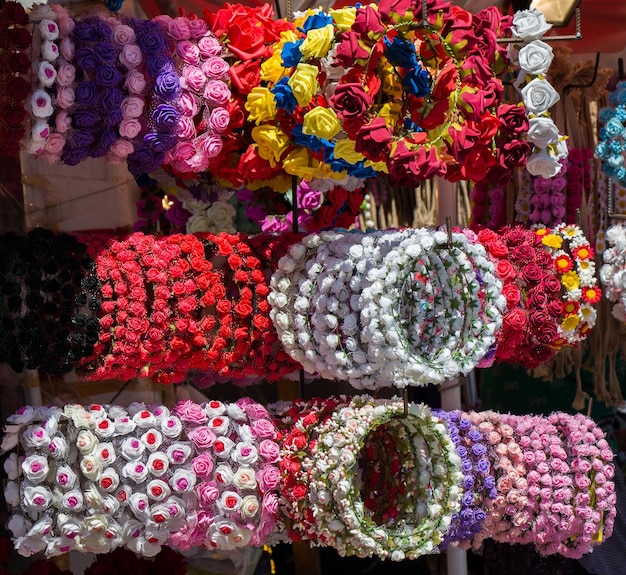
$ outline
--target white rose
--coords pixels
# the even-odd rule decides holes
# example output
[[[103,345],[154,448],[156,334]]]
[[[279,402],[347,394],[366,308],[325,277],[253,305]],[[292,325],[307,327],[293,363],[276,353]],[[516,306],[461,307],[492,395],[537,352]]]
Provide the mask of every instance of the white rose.
[[[233,219],[236,214],[236,210],[228,201],[221,200],[214,203],[211,207],[206,210],[206,214],[210,222],[221,231],[228,232],[233,229]]]
[[[96,535],[103,537],[105,532],[108,525],[108,521],[105,515],[100,514],[96,514],[86,518],[84,521],[86,531],[90,533],[91,536]]]
[[[201,232],[205,232],[209,230],[212,225],[212,221],[206,215],[202,214],[194,214],[187,220],[186,227],[186,231],[191,234]]]
[[[89,431],[85,430],[81,430],[78,435],[76,442],[76,446],[82,454],[87,455],[93,452],[95,448],[99,445],[99,440]]]
[[[128,542],[133,539],[138,538],[142,533],[143,527],[143,523],[140,522],[133,519],[129,519],[124,522],[123,527],[123,539]]]
[[[146,518],[149,511],[150,506],[148,498],[146,494],[142,493],[133,493],[129,500],[129,504],[130,508],[133,513],[138,519],[143,520]]]
[[[534,75],[544,74],[548,71],[553,59],[553,51],[551,46],[540,40],[536,40],[520,48],[518,56],[520,68],[529,74]]]
[[[127,414],[124,414],[119,416],[115,417],[114,421],[115,431],[115,435],[125,435],[133,432],[137,425],[129,418]]]
[[[251,518],[255,517],[259,510],[260,506],[258,499],[252,495],[247,495],[242,499],[240,509],[243,518]]]
[[[21,473],[21,467],[20,462],[16,453],[11,453],[5,461],[3,466],[8,479],[11,480],[15,480]]]
[[[126,463],[122,469],[122,476],[129,479],[133,481],[137,484],[141,483],[146,480],[149,471],[147,466],[143,462],[139,461],[130,461]]]
[[[17,507],[20,502],[20,497],[19,488],[17,482],[13,481],[9,481],[6,485],[4,490],[4,494],[5,500],[7,504],[13,507]]]
[[[24,489],[23,502],[28,508],[37,511],[41,511],[47,509],[50,505],[52,501],[52,494],[49,489],[42,486],[29,486]]]
[[[236,449],[232,452],[231,457],[233,460],[242,465],[253,465],[258,459],[258,450],[252,443],[248,442],[241,442],[237,444]]]
[[[114,515],[118,511],[120,507],[120,503],[117,498],[112,495],[106,495],[102,500],[102,504],[101,506],[102,512],[108,515]]]
[[[171,494],[171,490],[167,483],[159,479],[156,479],[149,482],[146,487],[146,490],[148,497],[156,501],[163,501],[167,499]]]
[[[169,480],[170,485],[175,492],[180,494],[192,491],[197,479],[194,473],[190,471],[182,469],[177,469]]]
[[[227,411],[228,417],[236,421],[245,421],[247,417],[245,412],[240,406],[235,403],[232,403],[227,405]]]
[[[288,299],[285,293],[279,292],[275,292],[272,296],[272,304],[274,307],[281,308],[286,307],[288,303]],[[288,325],[289,323],[288,316],[285,314],[277,314],[276,320],[278,323],[278,317],[281,316],[285,318],[279,323]]]
[[[25,518],[19,514],[13,514],[10,518],[7,524],[7,528],[13,534],[14,538],[19,538],[25,536],[28,530],[28,525]]]
[[[256,489],[257,483],[255,474],[254,470],[250,467],[246,466],[241,466],[236,472],[233,479],[233,483],[240,489]]]
[[[226,414],[227,412],[227,407],[223,402],[215,400],[210,400],[204,407],[206,413],[209,418],[211,418]]]
[[[71,414],[71,418],[75,426],[79,429],[91,429],[95,426],[96,420],[93,415],[84,409],[85,408],[80,407],[72,410]]]
[[[232,468],[227,464],[221,464],[215,468],[215,478],[218,484],[223,486],[227,486],[232,484],[234,478],[234,474]]]
[[[146,446],[148,450],[153,452],[160,447],[163,441],[162,434],[158,430],[154,429],[150,429],[143,434],[141,438],[142,443]]]
[[[546,148],[548,145],[557,144],[560,136],[558,128],[551,118],[541,116],[539,117],[530,118],[529,123],[530,123],[527,138],[529,142],[540,148]]]
[[[68,512],[77,512],[82,509],[84,504],[83,495],[79,490],[71,490],[63,495],[61,503],[62,509]]]
[[[514,37],[527,41],[534,40],[542,37],[547,31],[551,29],[552,25],[546,22],[545,16],[534,8],[533,10],[525,10],[519,11],[514,14],[511,30]]]
[[[167,458],[163,453],[158,452],[150,455],[147,464],[149,470],[154,476],[159,477],[163,475],[168,471],[169,467],[169,462]]]
[[[128,460],[134,460],[140,458],[145,450],[145,446],[138,438],[130,437],[123,440],[120,449],[123,457]]]
[[[223,492],[218,502],[218,507],[225,512],[230,512],[238,510],[240,508],[242,499],[240,495],[236,492],[227,490]]]
[[[166,527],[171,520],[169,510],[166,504],[158,504],[153,506],[150,510],[149,518],[151,522],[160,528],[157,532],[162,533],[163,528]]]
[[[101,443],[94,451],[95,456],[97,457],[102,465],[106,467],[112,465],[116,460],[116,456],[115,449],[112,443]]]
[[[22,445],[27,449],[39,449],[49,444],[50,440],[50,436],[42,426],[34,426],[27,429],[22,436]]]
[[[31,455],[24,460],[22,464],[22,470],[26,478],[34,483],[42,483],[46,478],[49,471],[49,465],[46,457],[37,455]]]
[[[209,419],[208,425],[209,429],[217,436],[225,434],[228,430],[230,425],[230,421],[228,417],[220,416]]]
[[[253,535],[252,531],[248,529],[238,528],[228,535],[228,539],[229,543],[235,547],[239,548],[244,547],[248,545]]]
[[[185,503],[181,498],[174,496],[170,496],[165,502],[166,507],[167,506],[169,515],[172,520],[176,520],[185,519],[187,510]]]
[[[151,412],[144,408],[136,412],[132,417],[133,421],[137,424],[138,427],[146,429],[152,427],[156,424],[156,418]]]
[[[548,111],[554,105],[560,100],[559,94],[547,80],[536,78],[524,86],[521,92],[524,103],[528,111],[538,115]]]
[[[41,48],[41,56],[43,60],[52,61],[56,60],[59,55],[59,48],[54,42],[46,40],[42,43]]]
[[[50,62],[42,61],[39,63],[38,74],[39,83],[45,87],[51,87],[54,83],[57,76],[57,72],[53,65]]]
[[[17,425],[26,425],[32,422],[34,418],[35,414],[35,409],[30,406],[24,406],[20,408],[14,413],[5,420],[9,423]]]
[[[256,439],[256,436],[249,425],[245,424],[237,425],[237,431],[241,440],[241,441],[253,443]]]
[[[232,450],[235,446],[235,443],[227,437],[221,437],[216,440],[214,444],[214,448],[218,457],[222,459],[227,459],[231,455]]]
[[[173,443],[167,450],[166,454],[169,460],[172,464],[181,465],[187,460],[191,453],[191,448],[189,445],[181,443]]]
[[[95,510],[100,510],[102,505],[102,497],[99,490],[95,485],[92,485],[85,490],[84,496],[86,504],[90,509]]]
[[[171,439],[178,438],[182,431],[182,425],[180,419],[175,416],[171,415],[161,421],[161,430],[165,436]]]
[[[112,468],[109,468],[104,471],[100,477],[99,482],[100,488],[104,491],[110,493],[114,491],[118,488],[120,481],[119,476],[116,470]]]
[[[109,438],[113,436],[116,431],[116,427],[113,421],[105,417],[101,417],[96,420],[94,429],[96,434],[101,438]],[[92,417],[96,418],[92,414]]]
[[[52,438],[48,446],[48,450],[50,454],[54,459],[58,460],[63,459],[67,457],[69,451],[69,447],[65,438],[65,437],[58,435]]]
[[[68,465],[63,465],[58,467],[56,471],[56,475],[55,479],[57,484],[63,489],[72,489],[76,483],[78,478],[75,472]]]
[[[33,539],[39,539],[49,534],[52,529],[53,525],[52,519],[48,517],[44,517],[35,523],[30,529],[27,534],[27,537]]]
[[[558,159],[551,156],[545,148],[536,153],[530,155],[526,164],[526,169],[531,175],[538,176],[548,179],[557,175],[561,170],[561,165],[558,160]]]
[[[102,471],[102,467],[99,461],[96,456],[90,455],[86,455],[80,463],[80,468],[84,476],[93,481],[97,481]]]
[[[44,4],[38,4],[33,7],[29,13],[29,18],[31,22],[35,22],[47,19],[55,21],[59,18],[50,5]]]

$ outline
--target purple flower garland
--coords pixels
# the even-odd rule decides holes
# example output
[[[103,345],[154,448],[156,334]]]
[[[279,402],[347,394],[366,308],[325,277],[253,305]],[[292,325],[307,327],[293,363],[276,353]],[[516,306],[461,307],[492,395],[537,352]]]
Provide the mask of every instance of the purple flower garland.
[[[495,478],[492,473],[488,443],[483,433],[460,411],[446,412],[442,410],[433,410],[433,413],[443,421],[462,461],[462,469],[464,476],[462,487],[464,492],[461,502],[461,511],[453,516],[449,531],[439,547],[443,551],[448,545],[469,541],[477,533],[481,531],[483,523],[486,517],[485,508],[489,505],[487,500],[494,500],[497,496]]]
[[[135,175],[155,171],[163,164],[165,153],[174,147],[177,140],[175,134],[179,119],[179,112],[173,104],[180,91],[180,80],[174,69],[174,63],[165,33],[156,22],[129,19],[127,23],[135,31],[137,43],[141,49],[145,60],[145,74],[150,83],[147,93],[152,95],[152,100],[149,104],[149,108],[144,115],[147,121],[142,141],[135,145],[134,152],[128,156],[129,171]]]
[[[562,175],[558,175],[547,180],[541,177],[532,177],[533,189],[530,200],[531,211],[529,215],[529,220],[531,224],[544,224],[548,227],[564,221],[566,213],[566,197],[565,192],[567,184],[567,179]],[[564,175],[567,171],[568,161],[567,158],[560,160],[561,168],[560,172]]]

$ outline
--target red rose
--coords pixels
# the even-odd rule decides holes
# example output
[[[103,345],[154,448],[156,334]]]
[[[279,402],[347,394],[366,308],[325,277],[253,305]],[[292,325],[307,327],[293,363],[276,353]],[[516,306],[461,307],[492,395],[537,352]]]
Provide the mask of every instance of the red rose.
[[[554,317],[559,317],[562,313],[563,309],[563,305],[561,301],[557,300],[553,300],[547,303],[546,308],[549,314]]]
[[[479,231],[477,235],[478,241],[484,245],[486,245],[491,242],[499,238],[498,234],[492,230],[486,228]]]
[[[525,133],[528,131],[529,124],[525,109],[523,106],[519,105],[501,104],[497,110],[497,116],[500,121],[502,129],[509,132],[514,135]]]
[[[527,244],[523,244],[514,248],[511,255],[511,259],[515,261],[520,261],[525,262],[533,260],[535,256],[535,249],[531,246]]]
[[[503,325],[515,331],[521,331],[525,326],[527,322],[526,313],[525,311],[519,308],[514,308],[505,315],[503,319]]]
[[[487,247],[491,255],[495,258],[503,258],[508,255],[509,251],[505,243],[501,239],[497,239],[490,242]]]
[[[221,299],[218,303],[216,307],[217,311],[222,314],[225,314],[230,312],[231,308],[231,302],[228,300]]]
[[[516,227],[510,230],[505,234],[505,238],[508,244],[512,246],[517,246],[523,243],[526,237],[526,233],[524,229]]]
[[[502,292],[507,302],[507,308],[511,309],[515,306],[520,302],[521,294],[519,290],[515,285],[511,284],[506,284],[503,288]]]
[[[383,161],[388,155],[392,138],[392,135],[383,118],[376,118],[371,122],[363,126],[358,130],[355,148],[356,151],[361,153],[367,158],[372,161]]]
[[[542,281],[542,287],[548,292],[558,294],[561,290],[561,283],[557,277],[553,275],[546,275]]]
[[[558,329],[556,325],[551,323],[546,323],[543,327],[538,334],[537,337],[540,342],[547,345],[552,344],[558,337]]]
[[[515,140],[498,147],[498,164],[503,168],[508,170],[525,165],[527,157],[530,152],[530,145],[525,141]]]
[[[452,142],[450,149],[451,154],[459,163],[463,164],[465,159],[468,155],[478,144],[480,132],[472,126],[475,124],[472,122],[468,122],[459,129],[451,127],[448,132]]]
[[[307,487],[305,484],[299,483],[294,486],[292,490],[292,494],[293,498],[297,500],[301,500],[305,498],[307,494]]]
[[[30,33],[27,29],[16,27],[5,31],[6,36],[6,47],[9,51],[16,50],[24,50],[29,47],[30,47],[32,38]]]
[[[552,321],[550,315],[545,311],[541,309],[531,311],[529,317],[529,321],[532,327],[536,329],[543,328],[543,326],[547,324]]]
[[[535,255],[535,262],[543,268],[545,268],[552,265],[553,259],[551,255],[546,251],[544,249],[540,249]]]
[[[548,295],[538,286],[529,291],[527,295],[527,307],[536,309],[545,307],[549,300]]]
[[[0,113],[1,113],[4,120],[7,124],[17,125],[22,123],[26,117],[27,113],[23,106],[12,105],[8,105],[3,108]]]
[[[240,94],[245,95],[249,94],[252,90],[252,89],[260,84],[260,66],[258,61],[253,60],[249,60],[231,67],[230,66],[229,73],[232,83],[236,88]]]
[[[342,33],[336,48],[336,58],[338,63],[345,68],[353,67],[355,59],[367,59],[369,52],[363,48],[359,42],[359,38],[355,32],[351,31],[347,31]]]
[[[461,172],[465,179],[475,181],[479,181],[485,179],[490,171],[496,164],[496,160],[490,147],[481,145],[477,145],[471,149],[464,159]]]
[[[520,275],[521,279],[529,283],[537,283],[541,281],[544,275],[542,270],[537,264],[529,263],[521,270]]]
[[[507,282],[511,280],[516,277],[516,270],[510,262],[506,260],[499,260],[496,266],[496,272],[498,276],[503,282]]]
[[[366,92],[365,92],[362,85],[357,83],[346,83],[338,85],[332,97],[330,98],[329,103],[336,113],[339,118],[343,120],[353,120],[362,118],[372,104],[372,97]]]
[[[173,293],[177,296],[181,296],[186,293],[186,291],[185,286],[183,282],[178,281],[173,284],[172,289]]]
[[[270,179],[282,171],[281,165],[277,164],[275,168],[270,165],[269,161],[265,160],[258,155],[258,149],[251,144],[241,157],[239,163],[239,168],[242,175],[249,180],[257,180]]]
[[[17,77],[8,82],[8,90],[9,94],[12,99],[20,101],[24,99],[29,95],[30,91],[30,84],[24,79],[20,77]]]

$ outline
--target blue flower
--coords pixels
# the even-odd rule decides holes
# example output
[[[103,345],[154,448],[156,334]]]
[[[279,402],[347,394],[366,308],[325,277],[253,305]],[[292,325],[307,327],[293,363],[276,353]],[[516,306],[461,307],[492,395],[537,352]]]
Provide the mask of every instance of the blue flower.
[[[387,58],[392,65],[399,66],[409,69],[415,68],[418,64],[414,46],[409,42],[396,37],[392,41],[385,37],[384,39],[385,49],[386,47],[385,54]]]
[[[277,108],[285,110],[289,113],[292,114],[297,106],[297,101],[291,88],[288,83],[288,77],[283,77],[269,90],[274,94],[274,98]]]
[[[300,62],[302,55],[299,49],[304,40],[302,39],[295,42],[287,42],[285,43],[281,52],[281,56],[284,67],[295,67]]]
[[[428,72],[418,62],[416,67],[406,72],[403,81],[404,87],[411,93],[417,97],[422,97],[426,95],[430,92],[430,77]]]
[[[333,22],[332,16],[322,13],[318,13],[308,17],[303,25],[303,31],[308,32],[309,30],[322,28],[329,24],[332,24]]]
[[[328,150],[332,152],[334,145],[329,141],[313,135],[303,134],[301,125],[296,125],[292,130],[291,136],[296,144],[303,146],[314,152],[323,151],[326,155]]]

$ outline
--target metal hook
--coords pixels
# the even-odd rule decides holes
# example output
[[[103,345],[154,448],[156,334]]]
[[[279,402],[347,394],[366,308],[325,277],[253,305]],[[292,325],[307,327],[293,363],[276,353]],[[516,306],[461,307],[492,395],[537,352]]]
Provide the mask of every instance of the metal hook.
[[[446,229],[448,237],[448,243],[447,248],[451,248],[453,244],[452,229],[452,220],[450,216],[446,216],[445,221]]]

